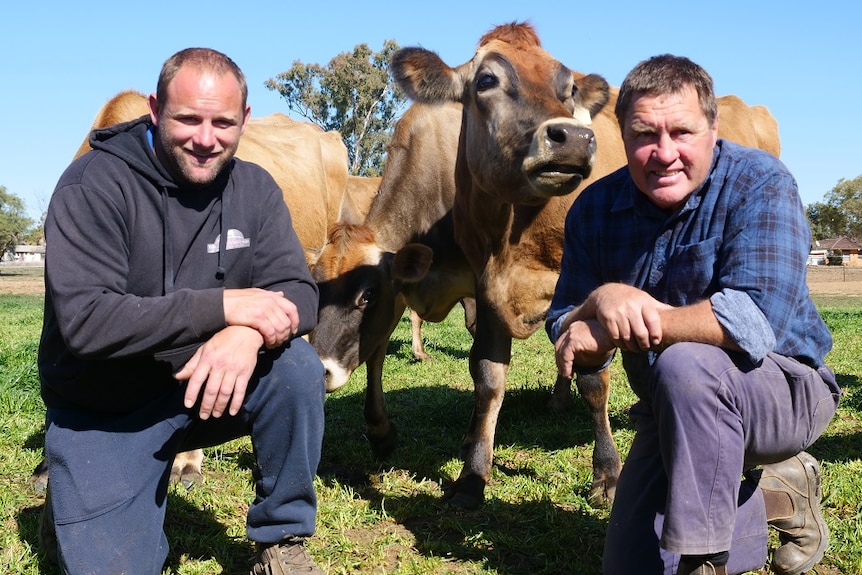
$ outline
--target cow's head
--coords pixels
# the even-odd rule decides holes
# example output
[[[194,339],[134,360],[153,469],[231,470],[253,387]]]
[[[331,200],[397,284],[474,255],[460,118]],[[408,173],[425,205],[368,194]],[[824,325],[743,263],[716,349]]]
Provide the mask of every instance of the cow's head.
[[[384,353],[391,334],[405,310],[405,301],[400,294],[401,289],[425,279],[431,265],[432,250],[424,245],[411,243],[394,253],[385,251],[376,244],[373,231],[369,227],[341,222],[332,226],[328,241],[312,270],[312,274],[319,287],[320,297],[318,326],[310,333],[310,340],[326,368],[326,391],[332,391],[344,385],[353,371],[375,353]]]
[[[590,174],[596,150],[594,134],[589,127],[592,118],[608,101],[608,84],[602,77],[591,75],[575,80],[572,71],[553,58],[542,47],[531,25],[514,23],[495,28],[481,39],[477,51],[471,60],[454,68],[448,66],[434,52],[419,48],[404,48],[394,55],[391,66],[392,75],[401,88],[414,100],[429,103],[455,101],[464,104],[459,160],[465,162],[474,188],[491,194],[503,201],[517,203],[538,203],[550,197],[571,193]]]

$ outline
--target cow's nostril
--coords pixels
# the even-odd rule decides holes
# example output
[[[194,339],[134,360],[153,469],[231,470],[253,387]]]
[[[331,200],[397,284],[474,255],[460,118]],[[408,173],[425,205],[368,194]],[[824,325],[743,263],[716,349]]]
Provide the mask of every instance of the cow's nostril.
[[[550,140],[556,143],[564,143],[568,138],[568,126],[564,125],[550,125],[547,129],[547,135]]]

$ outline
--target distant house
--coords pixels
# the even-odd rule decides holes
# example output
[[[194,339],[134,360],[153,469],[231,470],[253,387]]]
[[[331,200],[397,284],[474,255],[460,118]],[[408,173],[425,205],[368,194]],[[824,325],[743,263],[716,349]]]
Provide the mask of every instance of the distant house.
[[[808,265],[841,265],[851,267],[857,267],[862,266],[862,260],[860,260],[860,250],[862,250],[862,244],[845,237],[840,237],[817,240],[813,242],[808,258]]]
[[[20,263],[43,264],[45,259],[45,245],[28,245],[16,245],[12,254],[14,262]]]

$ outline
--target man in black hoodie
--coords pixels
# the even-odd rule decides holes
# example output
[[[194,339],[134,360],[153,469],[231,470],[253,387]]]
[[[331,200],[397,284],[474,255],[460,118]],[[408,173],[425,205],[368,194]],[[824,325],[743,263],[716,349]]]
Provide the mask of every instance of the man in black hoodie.
[[[313,484],[323,439],[324,370],[313,348],[301,337],[316,325],[318,294],[278,185],[263,168],[233,157],[250,115],[244,75],[231,59],[211,49],[191,48],[176,53],[164,63],[148,116],[91,133],[92,151],[75,160],[60,178],[50,203],[45,226],[47,248],[45,313],[39,356],[42,396],[47,408],[46,450],[50,479],[50,497],[61,565],[66,573],[160,573],[169,549],[163,530],[169,472],[174,453],[215,444],[250,434],[256,458],[256,497],[247,514],[247,534],[260,550],[252,573],[320,572],[302,545],[315,528],[316,500]]]

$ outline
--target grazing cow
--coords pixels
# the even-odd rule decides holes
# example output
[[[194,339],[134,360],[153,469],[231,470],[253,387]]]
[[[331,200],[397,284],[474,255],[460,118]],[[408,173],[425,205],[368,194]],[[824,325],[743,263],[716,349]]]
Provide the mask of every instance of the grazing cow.
[[[513,337],[527,338],[542,325],[556,282],[560,262],[565,214],[577,195],[572,192],[626,163],[618,126],[612,111],[615,94],[600,77],[571,72],[544,51],[533,29],[524,23],[497,27],[482,38],[474,58],[459,67],[449,68],[435,53],[419,48],[404,48],[393,58],[392,73],[398,83],[414,101],[429,104],[456,102],[464,104],[455,170],[456,192],[452,214],[455,238],[474,275],[476,303],[475,337],[470,356],[470,372],[474,381],[475,407],[460,453],[465,464],[457,481],[447,489],[446,498],[466,508],[481,504],[490,474],[496,421],[502,402]],[[590,496],[612,498],[620,462],[608,427],[606,405],[603,413],[594,409],[598,398],[608,399],[607,373],[577,380],[593,414],[597,436],[594,454],[594,479]],[[720,135],[779,154],[777,124],[764,107],[749,108],[732,96],[720,99]],[[554,394],[558,400],[568,393],[569,380],[558,380]],[[446,257],[435,252],[435,260]]]
[[[395,430],[383,406],[382,369],[389,337],[403,314],[407,301],[403,295],[420,278],[424,289],[432,284],[425,278],[446,276],[439,285],[446,290],[417,299],[417,313],[426,319],[440,322],[460,299],[473,295],[472,275],[454,242],[450,212],[454,199],[454,163],[460,126],[461,106],[450,103],[438,106],[412,105],[398,123],[387,150],[387,160],[379,190],[362,225],[341,222],[331,229],[328,242],[311,271],[320,289],[319,324],[310,335],[310,340],[324,362],[328,392],[341,387],[360,364],[367,363],[367,383],[365,414],[372,450],[384,456],[395,446]],[[432,251],[447,253],[447,257],[432,262]],[[441,302],[431,310],[425,302]],[[414,352],[416,356],[416,338],[414,332]]]

